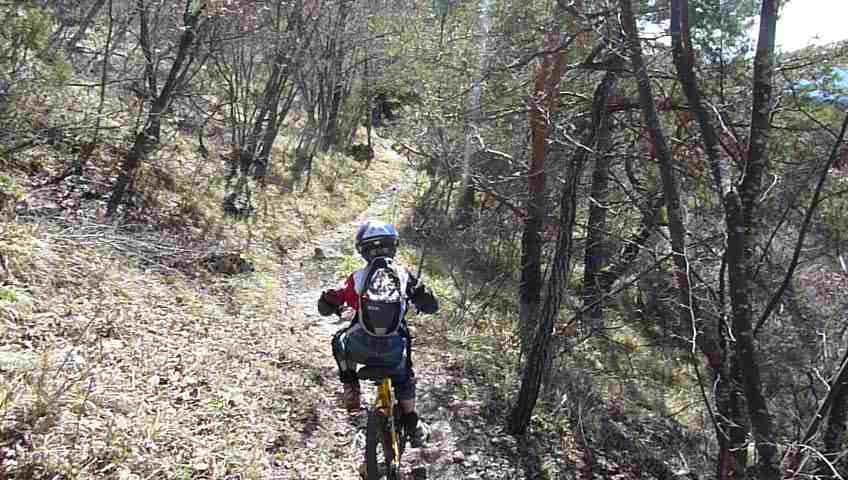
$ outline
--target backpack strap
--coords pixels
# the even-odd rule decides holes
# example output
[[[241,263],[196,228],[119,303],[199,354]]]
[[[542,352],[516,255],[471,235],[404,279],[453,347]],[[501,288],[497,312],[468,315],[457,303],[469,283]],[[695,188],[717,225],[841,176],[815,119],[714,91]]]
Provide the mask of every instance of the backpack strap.
[[[356,293],[358,297],[364,293],[365,287],[365,281],[367,274],[368,267],[361,269],[357,270],[352,274],[355,293]]]

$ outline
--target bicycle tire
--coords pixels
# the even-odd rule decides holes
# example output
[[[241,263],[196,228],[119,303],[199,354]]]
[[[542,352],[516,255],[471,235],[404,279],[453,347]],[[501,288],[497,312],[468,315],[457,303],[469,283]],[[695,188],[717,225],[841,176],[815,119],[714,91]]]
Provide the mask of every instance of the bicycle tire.
[[[392,471],[391,466],[394,455],[391,446],[391,437],[385,417],[370,409],[368,413],[366,436],[365,456],[367,480],[379,480],[382,475],[378,458],[378,453],[382,451],[385,464],[385,478],[388,480],[400,480],[400,470]],[[399,442],[399,453],[402,457],[403,442]]]

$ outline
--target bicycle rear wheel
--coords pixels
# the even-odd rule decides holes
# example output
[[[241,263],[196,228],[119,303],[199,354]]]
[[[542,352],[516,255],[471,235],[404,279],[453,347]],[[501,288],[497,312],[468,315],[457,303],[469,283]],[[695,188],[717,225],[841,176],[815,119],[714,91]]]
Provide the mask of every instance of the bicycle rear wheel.
[[[386,417],[373,410],[369,410],[366,434],[366,446],[365,450],[366,462],[367,480],[378,480],[384,477],[388,480],[400,480],[400,473],[399,468],[393,470],[392,465],[394,458],[394,454],[392,449],[390,427]],[[403,443],[399,439],[399,454],[402,454]]]

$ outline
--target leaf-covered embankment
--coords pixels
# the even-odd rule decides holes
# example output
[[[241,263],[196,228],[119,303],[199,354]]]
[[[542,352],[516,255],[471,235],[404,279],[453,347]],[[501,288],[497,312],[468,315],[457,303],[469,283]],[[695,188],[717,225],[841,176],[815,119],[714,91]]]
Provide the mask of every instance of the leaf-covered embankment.
[[[380,156],[367,171],[353,163],[357,178],[334,178],[338,165],[326,165],[324,182],[316,165],[317,182],[307,194],[269,194],[268,212],[255,222],[222,221],[217,232],[204,237],[146,226],[115,227],[94,220],[99,201],[82,202],[79,211],[34,216],[29,209],[20,211],[18,218],[0,224],[0,255],[2,259],[0,370],[4,380],[0,389],[0,478],[222,478],[233,474],[245,478],[266,478],[276,455],[286,462],[284,448],[308,437],[313,420],[312,405],[302,399],[317,398],[330,366],[325,352],[314,351],[302,320],[286,306],[285,257],[314,238],[313,233],[354,217],[374,192],[386,189],[404,167],[397,156]],[[332,215],[315,215],[330,206]]]

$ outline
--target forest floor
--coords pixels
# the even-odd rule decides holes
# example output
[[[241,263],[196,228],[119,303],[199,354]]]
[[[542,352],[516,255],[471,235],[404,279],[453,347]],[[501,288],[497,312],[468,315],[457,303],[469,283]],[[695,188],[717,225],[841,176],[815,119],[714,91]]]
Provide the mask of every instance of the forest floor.
[[[64,168],[60,161],[49,171],[23,172],[15,179],[25,192],[14,217],[0,224],[0,478],[61,479],[357,479],[364,456],[365,410],[353,415],[341,409],[340,388],[328,341],[340,325],[318,316],[314,306],[319,293],[362,264],[352,252],[352,238],[359,221],[377,217],[402,223],[412,205],[406,200],[417,186],[405,161],[382,140],[372,169],[333,159],[315,172],[315,185],[307,197],[272,188],[257,201],[264,212],[260,221],[239,223],[224,219],[190,225],[167,223],[189,221],[185,212],[116,226],[99,218],[108,191],[110,170],[118,163],[105,154],[84,177],[70,177],[55,185],[45,182]],[[564,458],[555,437],[541,454],[503,433],[505,407],[479,365],[486,362],[467,351],[446,319],[439,315],[412,316],[419,410],[431,433],[429,448],[406,455],[409,465],[426,465],[431,479],[498,479],[535,478],[541,462],[561,468]],[[212,268],[227,259],[250,262],[252,268],[221,273]],[[200,208],[214,212],[220,202],[195,196]],[[404,255],[414,258],[419,253],[406,246]],[[363,384],[367,402],[371,388]],[[34,152],[44,159],[51,152]]]

